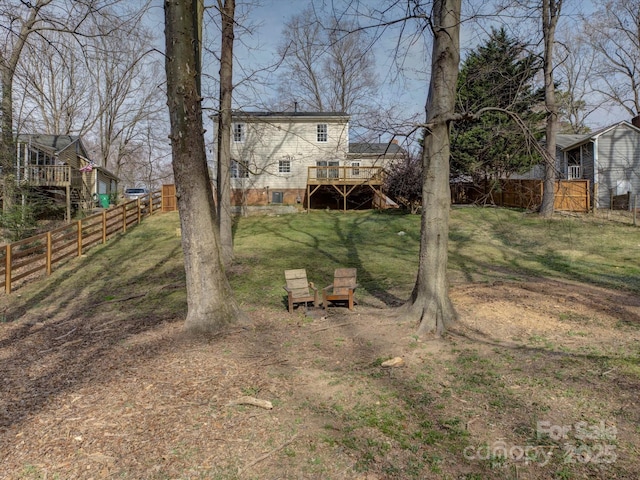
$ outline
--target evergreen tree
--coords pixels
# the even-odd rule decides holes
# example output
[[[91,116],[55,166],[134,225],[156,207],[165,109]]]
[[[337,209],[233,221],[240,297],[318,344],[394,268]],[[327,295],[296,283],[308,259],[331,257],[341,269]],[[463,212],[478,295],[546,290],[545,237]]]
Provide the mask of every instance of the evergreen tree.
[[[527,51],[524,44],[508,36],[505,29],[493,29],[487,42],[469,54],[462,66],[458,80],[457,92],[458,96],[457,111],[474,113],[485,107],[497,107],[517,114],[535,135],[541,136],[544,126],[544,90],[535,87],[534,78],[541,68],[540,59]],[[521,129],[508,114],[497,111],[489,111],[482,114],[477,121],[456,123],[452,131],[452,153],[451,172],[453,176],[470,175],[475,179],[488,178],[502,178],[528,169],[538,160],[528,148]]]

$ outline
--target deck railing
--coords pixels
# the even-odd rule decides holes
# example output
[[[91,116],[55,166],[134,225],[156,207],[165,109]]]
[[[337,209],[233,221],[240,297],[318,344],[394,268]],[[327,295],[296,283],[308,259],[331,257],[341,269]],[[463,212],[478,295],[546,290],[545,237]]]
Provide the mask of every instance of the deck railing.
[[[68,165],[53,165],[49,166],[35,165],[26,165],[18,168],[16,173],[18,181],[27,183],[34,186],[66,186],[71,184],[71,167]]]
[[[581,179],[582,177],[582,171],[581,166],[577,165],[569,165],[568,168],[568,174],[567,178],[568,180],[572,180]]]
[[[33,277],[51,274],[54,267],[70,257],[80,256],[89,248],[97,244],[104,243],[116,234],[125,232],[131,227],[141,222],[143,218],[162,211],[162,195],[159,190],[138,199],[129,201],[53,230],[9,244],[0,246],[0,289],[9,294],[17,281],[27,281]]]
[[[363,166],[312,166],[308,167],[308,184],[329,184],[352,183],[368,183],[381,184],[383,180],[383,171],[382,167]]]

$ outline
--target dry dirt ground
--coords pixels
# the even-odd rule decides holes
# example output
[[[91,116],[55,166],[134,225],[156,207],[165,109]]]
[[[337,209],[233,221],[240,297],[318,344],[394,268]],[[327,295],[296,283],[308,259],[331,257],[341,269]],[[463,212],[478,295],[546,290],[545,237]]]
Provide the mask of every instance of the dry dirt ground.
[[[456,285],[450,291],[461,320],[443,339],[417,339],[412,325],[398,322],[395,310],[376,309],[363,302],[352,311],[331,308],[326,316],[256,308],[248,311],[254,323],[250,328],[233,328],[218,337],[205,340],[184,337],[181,318],[135,317],[136,298],[113,299],[80,314],[72,301],[54,311],[45,307],[21,310],[19,296],[11,296],[0,331],[0,479],[335,479],[440,478],[463,479],[640,478],[639,442],[640,434],[639,378],[640,298],[626,293],[552,280],[532,279],[526,282]],[[273,409],[237,403],[245,396],[271,402]],[[381,361],[401,356],[404,367],[383,369]]]

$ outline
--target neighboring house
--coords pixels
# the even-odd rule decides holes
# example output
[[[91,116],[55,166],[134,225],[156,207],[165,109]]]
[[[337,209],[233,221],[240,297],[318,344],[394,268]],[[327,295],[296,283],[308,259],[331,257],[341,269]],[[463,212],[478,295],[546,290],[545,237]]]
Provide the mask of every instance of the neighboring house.
[[[588,180],[590,188],[591,208],[609,208],[613,197],[623,195],[640,193],[640,116],[633,119],[632,122],[622,121],[587,134],[558,134],[556,140],[556,169],[558,180]],[[526,173],[510,176],[511,179],[525,179],[540,180],[544,178],[544,167],[541,163]]]
[[[612,196],[640,193],[640,117],[636,117],[631,123],[623,121],[585,135],[568,135],[558,134],[556,152],[557,168],[560,178],[570,180],[584,179],[589,180],[592,187],[592,196],[595,208],[609,208]]]
[[[16,139],[17,152],[16,179],[20,184],[39,190],[52,198],[64,201],[66,205],[66,218],[70,221],[72,209],[90,209],[94,207],[99,194],[111,195],[117,191],[118,178],[105,169],[97,166],[90,160],[79,136],[36,134],[21,134]]]
[[[358,208],[375,205],[376,201],[385,198],[382,192],[383,170],[392,161],[404,155],[404,151],[396,143],[382,144],[349,143],[349,117],[346,113],[330,112],[326,113],[310,112],[234,112],[231,136],[232,165],[230,171],[232,195],[232,205],[247,207],[282,205],[303,205],[307,208]]]

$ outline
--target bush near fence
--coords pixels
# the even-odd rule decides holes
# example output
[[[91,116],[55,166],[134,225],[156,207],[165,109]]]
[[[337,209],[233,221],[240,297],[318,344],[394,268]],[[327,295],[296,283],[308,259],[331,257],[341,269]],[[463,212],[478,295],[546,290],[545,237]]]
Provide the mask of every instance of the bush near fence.
[[[539,180],[510,180],[487,181],[480,183],[471,182],[451,183],[451,200],[453,204],[477,204],[529,209],[536,210],[542,202],[543,182]],[[591,206],[589,180],[561,180],[556,182],[554,209],[560,211],[588,212]]]
[[[141,222],[143,218],[163,210],[163,200],[161,190],[150,193],[139,199],[129,201],[56,229],[9,244],[0,246],[0,289],[10,294],[16,282],[25,281],[34,277],[51,274],[53,269],[72,257],[81,256],[86,250],[95,245],[104,243],[118,233],[122,233]]]

